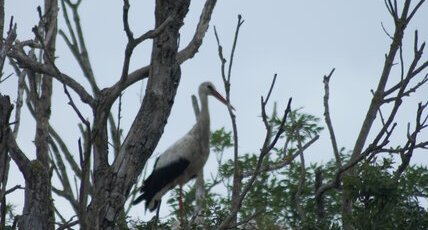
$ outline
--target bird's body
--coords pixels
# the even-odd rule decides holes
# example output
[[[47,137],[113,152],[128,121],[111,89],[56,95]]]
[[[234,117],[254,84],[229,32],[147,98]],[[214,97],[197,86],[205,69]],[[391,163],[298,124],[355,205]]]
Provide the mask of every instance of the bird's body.
[[[216,91],[212,83],[208,82],[203,82],[199,88],[199,97],[201,105],[201,110],[196,123],[188,133],[177,141],[162,154],[158,158],[155,163],[154,168],[150,176],[145,180],[141,190],[142,194],[132,203],[136,204],[144,200],[146,201],[146,209],[152,211],[156,209],[163,195],[177,185],[183,185],[196,176],[203,168],[208,158],[209,152],[210,122],[208,103],[208,95],[212,95],[225,104],[227,104],[226,100]]]

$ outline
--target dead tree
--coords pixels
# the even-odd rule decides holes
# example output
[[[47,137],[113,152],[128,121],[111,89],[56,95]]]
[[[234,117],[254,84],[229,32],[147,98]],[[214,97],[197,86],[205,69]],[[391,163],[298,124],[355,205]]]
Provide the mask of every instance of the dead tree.
[[[68,200],[78,216],[78,221],[65,221],[57,211],[64,224],[59,228],[66,228],[78,223],[81,229],[116,229],[119,217],[123,214],[125,202],[147,160],[153,152],[162,134],[172,107],[181,76],[180,64],[193,57],[201,45],[217,0],[207,0],[203,9],[193,38],[183,50],[177,50],[181,27],[189,9],[190,0],[157,0],[155,10],[155,28],[135,38],[128,22],[128,13],[130,6],[128,0],[124,0],[123,9],[123,26],[128,40],[121,74],[115,84],[101,90],[96,83],[85,42],[78,12],[81,1],[74,3],[68,0],[61,0],[62,11],[67,25],[68,33],[57,29],[58,0],[46,0],[44,10],[39,9],[40,23],[33,30],[35,38],[21,42],[16,39],[16,25],[10,27],[9,33],[13,38],[10,46],[5,49],[7,56],[14,65],[17,74],[25,73],[28,83],[23,87],[30,98],[31,103],[27,104],[35,119],[37,127],[35,140],[36,144],[37,160],[29,160],[16,143],[13,135],[9,135],[8,147],[10,155],[26,179],[26,192],[24,212],[19,225],[20,229],[29,229],[35,226],[39,229],[55,229],[54,207],[51,197],[51,191]],[[82,138],[79,138],[79,154],[72,154],[49,122],[53,80],[62,83],[70,104],[81,122]],[[142,105],[124,141],[120,141],[119,129],[112,118],[111,107],[128,87],[143,79],[147,79],[147,85]],[[91,84],[92,94],[71,76],[64,73],[55,63],[55,41],[58,33],[62,36],[74,55],[83,71],[84,76]],[[153,39],[153,44],[150,64],[130,73],[129,66],[134,49],[147,39]],[[83,116],[68,90],[77,94],[81,101],[92,109],[93,120],[89,121]],[[76,197],[72,192],[68,173],[64,166],[67,162],[80,180],[79,193]],[[62,188],[52,187],[50,179],[53,172],[61,179]],[[43,53],[43,60],[38,60],[34,55],[35,50]],[[114,151],[109,150],[109,135],[114,141]],[[114,162],[110,164],[107,157],[114,155]],[[79,155],[80,161],[76,162],[71,155]],[[51,158],[49,154],[50,148],[53,153]]]
[[[339,150],[329,111],[329,81],[333,74],[334,68],[328,75],[324,76],[325,95],[324,100],[324,106],[325,110],[324,115],[330,136],[332,147],[336,162],[337,170],[334,179],[317,187],[315,199],[317,203],[322,203],[322,195],[327,191],[333,188],[339,188],[343,183],[342,178],[347,175],[354,175],[356,166],[360,161],[373,159],[377,154],[384,153],[398,153],[402,159],[402,163],[398,168],[396,174],[397,180],[402,171],[408,166],[412,154],[415,149],[420,149],[427,148],[428,144],[426,141],[416,142],[418,134],[427,126],[428,115],[424,115],[428,102],[421,102],[416,111],[416,122],[415,127],[412,132],[409,122],[405,143],[394,147],[390,146],[390,138],[397,124],[396,118],[403,101],[428,81],[428,75],[424,74],[428,66],[428,61],[421,61],[422,56],[425,46],[425,41],[420,45],[417,30],[414,34],[414,41],[413,58],[409,66],[405,66],[403,58],[403,51],[402,47],[405,31],[407,27],[424,2],[424,0],[417,1],[414,5],[411,0],[407,0],[399,7],[397,1],[385,0],[385,5],[393,20],[395,28],[392,35],[385,31],[391,40],[390,48],[388,52],[385,56],[385,60],[382,72],[379,78],[376,89],[372,91],[373,96],[371,101],[348,162],[342,162],[339,156]],[[352,213],[354,199],[351,198],[350,192],[345,185],[342,194],[342,222],[344,229],[353,229],[353,224],[348,220]],[[394,83],[393,70],[396,61],[399,63],[399,80]],[[390,105],[393,108],[386,114],[382,113],[382,109]],[[381,128],[377,131],[374,124],[376,120],[382,124]],[[374,133],[374,138],[369,140],[369,133]],[[388,84],[393,86],[387,87]],[[376,119],[379,115],[380,119]]]

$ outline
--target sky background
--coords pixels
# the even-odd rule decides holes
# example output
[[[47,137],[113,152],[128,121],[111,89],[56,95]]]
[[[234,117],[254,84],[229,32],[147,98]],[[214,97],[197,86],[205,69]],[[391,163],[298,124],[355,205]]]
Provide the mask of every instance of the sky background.
[[[261,147],[265,132],[260,116],[260,96],[266,94],[274,74],[279,74],[270,102],[277,102],[279,111],[285,109],[288,98],[293,97],[292,108],[303,107],[302,111],[323,118],[323,75],[336,68],[330,84],[330,109],[339,147],[344,147],[349,150],[353,147],[371,98],[370,90],[375,88],[383,66],[384,57],[389,48],[390,40],[383,30],[381,24],[392,34],[394,27],[382,0],[344,0],[262,1],[235,0],[230,1],[218,1],[202,46],[196,56],[182,65],[182,77],[170,118],[155,153],[161,153],[191,128],[195,122],[190,96],[197,93],[197,88],[202,81],[212,81],[224,95],[220,71],[220,67],[213,27],[216,26],[227,58],[230,51],[239,13],[245,21],[241,28],[231,78],[231,101],[236,110],[240,154],[257,152]],[[92,65],[100,88],[110,86],[119,79],[122,67],[126,38],[122,23],[122,1],[85,0],[80,6],[80,15]],[[77,125],[78,119],[69,105],[60,84],[55,84],[51,123],[63,137],[71,150],[77,152],[77,141],[80,135]],[[36,7],[43,1],[14,0],[5,2],[6,26],[12,14],[18,26],[18,40],[34,38],[31,29],[38,21]],[[428,100],[428,87],[424,86],[419,92],[406,99],[397,118],[398,126],[391,140],[398,144],[404,141],[407,122],[413,123],[418,102]],[[154,26],[154,1],[141,1],[131,0],[130,19],[131,28],[137,37]],[[405,64],[408,65],[412,56],[414,30],[418,28],[420,42],[428,40],[428,8],[426,3],[420,10],[407,30],[404,43]],[[141,103],[141,91],[146,84],[139,82],[126,90],[122,100],[122,128],[127,132]],[[57,45],[57,65],[61,70],[76,79],[89,90],[88,85],[65,43],[58,36]],[[30,158],[34,159],[34,121],[24,108],[18,143]],[[309,162],[325,162],[333,158],[328,132],[324,129],[320,138],[305,154]],[[204,1],[193,1],[181,32],[180,46],[185,47],[192,38]],[[226,108],[216,101],[210,100],[211,130],[223,127],[231,131],[231,124]],[[130,71],[149,64],[151,42],[147,41],[135,50],[131,64]],[[0,92],[16,98],[17,77],[13,76],[0,85]],[[13,162],[8,187],[25,183]],[[428,151],[418,151],[412,158],[412,163],[428,166]],[[7,199],[18,206],[16,212],[21,212],[23,201],[23,191],[17,191]],[[143,214],[143,205],[134,208],[131,215],[149,219],[152,214]],[[206,176],[217,169],[212,155],[205,168]],[[69,206],[58,197],[53,198],[61,204],[63,214],[70,215]],[[91,111],[84,105],[80,105],[85,117],[91,118]],[[394,79],[389,85],[398,81],[398,65],[394,70]],[[66,29],[61,11],[59,28]],[[164,203],[162,213],[166,216],[169,207]],[[6,76],[14,71],[6,66],[4,71]],[[426,131],[420,138],[426,140],[428,136]],[[147,163],[150,171],[153,160]],[[117,113],[117,104],[112,111]],[[422,60],[428,59],[425,53]]]

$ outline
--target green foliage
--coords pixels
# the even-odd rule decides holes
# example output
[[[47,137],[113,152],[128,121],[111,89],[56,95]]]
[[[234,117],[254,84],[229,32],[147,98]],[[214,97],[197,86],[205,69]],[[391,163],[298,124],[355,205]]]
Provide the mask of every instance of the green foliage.
[[[16,205],[10,204],[12,203],[7,203],[6,206],[6,220],[5,225],[6,229],[12,229],[12,227],[14,220],[16,216],[15,212],[14,212],[16,208]]]
[[[426,167],[416,166],[409,166],[404,174],[397,180],[394,176],[394,163],[392,157],[385,157],[379,162],[370,163],[366,162],[361,164],[356,175],[345,177],[345,184],[352,192],[352,196],[355,200],[354,209],[355,211],[351,218],[352,220],[359,229],[428,229],[428,211],[419,204],[419,198],[428,196],[428,171]]]
[[[226,205],[228,201],[225,201],[221,195],[212,192],[208,192],[205,197],[202,211],[200,215],[205,221],[205,226],[209,229],[213,228],[219,225],[223,219],[227,216],[228,212],[229,205]],[[185,221],[190,220],[195,211],[195,194],[196,190],[194,185],[183,188],[183,202],[185,213]],[[167,202],[169,206],[173,208],[169,222],[174,222],[178,220],[180,215],[179,204],[178,205],[179,189],[177,188],[173,190],[173,195],[169,198]],[[187,221],[185,224],[188,225]]]
[[[158,222],[155,221],[155,218],[154,218],[147,222],[139,219],[131,219],[128,221],[128,225],[129,229],[136,230],[142,230],[161,229],[171,229],[174,223],[170,221],[168,221],[162,222],[164,221]],[[124,230],[127,228],[123,228]]]
[[[305,142],[309,138],[311,138],[319,134],[323,129],[323,127],[319,126],[319,119],[313,115],[300,112],[301,108],[293,110],[289,113],[288,120],[284,125],[285,131],[285,136],[289,138],[292,141],[296,141],[300,140],[301,142]],[[281,123],[281,119],[276,116],[272,120],[274,125],[277,130]]]
[[[315,175],[317,171],[321,172],[322,178],[324,183],[331,180],[335,177],[337,167],[334,159],[322,164],[312,164],[305,167],[305,182],[299,193],[299,183],[301,178],[302,168],[301,162],[289,158],[297,152],[297,141],[303,145],[324,129],[318,125],[319,119],[314,116],[303,113],[299,110],[292,111],[284,126],[286,133],[280,140],[285,148],[275,148],[264,158],[263,165],[275,165],[286,162],[285,166],[275,170],[262,172],[257,178],[253,186],[245,198],[239,213],[239,220],[245,220],[251,218],[251,224],[259,229],[341,229],[342,216],[341,211],[341,204],[342,188],[350,189],[354,201],[353,206],[353,215],[347,218],[352,222],[356,229],[428,229],[428,213],[426,208],[422,207],[419,199],[428,197],[428,168],[410,165],[397,180],[394,175],[397,165],[392,156],[383,156],[376,160],[356,164],[354,176],[347,176],[343,178],[344,182],[338,189],[331,189],[324,193],[319,203],[315,199]],[[218,164],[218,173],[205,181],[206,189],[206,194],[201,215],[205,229],[214,229],[229,214],[234,163],[231,159],[223,160],[233,143],[231,133],[222,128],[213,132],[211,138],[211,151],[216,155]],[[165,220],[160,221],[161,229],[171,229],[179,218],[178,201],[178,189],[174,189],[172,197],[166,202],[172,209],[172,214]],[[195,200],[195,186],[190,182],[183,190],[186,222],[190,220],[194,214]],[[258,154],[247,153],[239,156],[239,163],[243,172],[249,174],[255,169],[258,159]],[[146,223],[133,221],[131,229],[149,229],[155,223],[151,222]],[[349,154],[343,147],[340,151],[340,156],[343,162],[349,161]],[[274,114],[270,120],[276,131],[279,127],[280,121]],[[297,211],[299,206],[305,215],[303,220]],[[243,177],[244,186],[248,181],[248,177]],[[214,192],[227,190],[227,194]],[[194,224],[190,229],[199,229]],[[216,186],[221,189],[215,190]]]
[[[225,131],[224,127],[221,128],[213,132],[211,135],[210,143],[211,149],[213,152],[221,154],[226,149],[233,146],[232,136],[230,131],[228,132]]]

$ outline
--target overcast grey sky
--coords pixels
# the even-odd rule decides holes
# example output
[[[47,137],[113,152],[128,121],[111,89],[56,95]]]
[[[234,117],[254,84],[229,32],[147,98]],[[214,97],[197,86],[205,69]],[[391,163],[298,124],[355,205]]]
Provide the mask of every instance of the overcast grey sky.
[[[211,23],[203,44],[196,56],[182,65],[182,76],[174,106],[163,136],[155,152],[160,153],[190,129],[195,121],[189,96],[196,93],[199,83],[209,80],[223,93],[217,49],[212,26],[216,26],[226,54],[230,51],[238,14],[242,15],[245,22],[241,29],[233,68],[231,101],[236,110],[239,138],[239,153],[256,152],[261,147],[265,130],[260,118],[260,96],[266,93],[275,72],[279,75],[271,100],[278,102],[278,110],[285,108],[288,97],[293,97],[293,108],[303,107],[303,111],[322,118],[323,110],[322,102],[323,90],[322,77],[335,67],[336,71],[333,76],[330,87],[330,110],[339,146],[352,149],[371,97],[370,89],[375,88],[383,66],[384,54],[388,51],[390,40],[382,30],[381,22],[391,34],[394,27],[382,0],[360,0],[346,1],[340,0],[264,1],[231,0],[218,2],[213,14]],[[122,1],[87,1],[80,6],[81,19],[97,81],[101,87],[106,87],[117,81],[120,75],[126,38],[122,25]],[[52,124],[63,136],[72,149],[76,149],[79,132],[76,125],[77,117],[67,104],[60,85],[56,84],[53,101]],[[38,21],[36,8],[43,1],[14,0],[6,2],[6,19],[13,15],[18,26],[18,38],[23,41],[32,37],[31,29]],[[131,2],[130,21],[134,34],[140,34],[153,27],[153,1],[135,1]],[[413,122],[418,102],[428,100],[428,87],[424,86],[410,99],[406,99],[400,114],[396,132],[392,139],[399,142],[404,137],[407,122]],[[137,83],[124,93],[121,126],[127,131],[140,105],[141,83]],[[428,41],[428,8],[426,3],[414,19],[405,36],[405,57],[411,56],[414,29],[418,28],[420,41]],[[57,64],[62,71],[74,77],[87,86],[77,65],[61,38],[58,38]],[[320,140],[305,153],[310,162],[325,162],[333,158],[328,133],[323,131]],[[193,34],[203,2],[193,1],[181,33],[181,46],[185,46]],[[34,123],[28,112],[24,115],[18,141],[29,156],[33,153]],[[229,131],[231,126],[225,107],[211,99],[210,105],[212,130],[225,126]],[[137,49],[132,60],[131,70],[149,64],[151,42],[147,42]],[[16,97],[16,78],[12,77],[0,86],[1,93]],[[415,153],[411,162],[428,166],[428,151]],[[14,165],[8,187],[24,182]],[[10,196],[9,201],[19,205],[19,213],[23,203],[23,191]],[[215,169],[214,161],[209,161],[205,171],[207,175]],[[141,205],[132,213],[141,217],[143,209]],[[85,116],[91,117],[90,111],[82,106]],[[5,76],[13,72],[10,68],[5,68]],[[59,28],[65,28],[61,16]],[[164,204],[163,213],[167,214],[168,207]],[[425,132],[420,138],[428,138]],[[68,206],[63,206],[65,213]],[[393,76],[399,77],[396,71]]]

